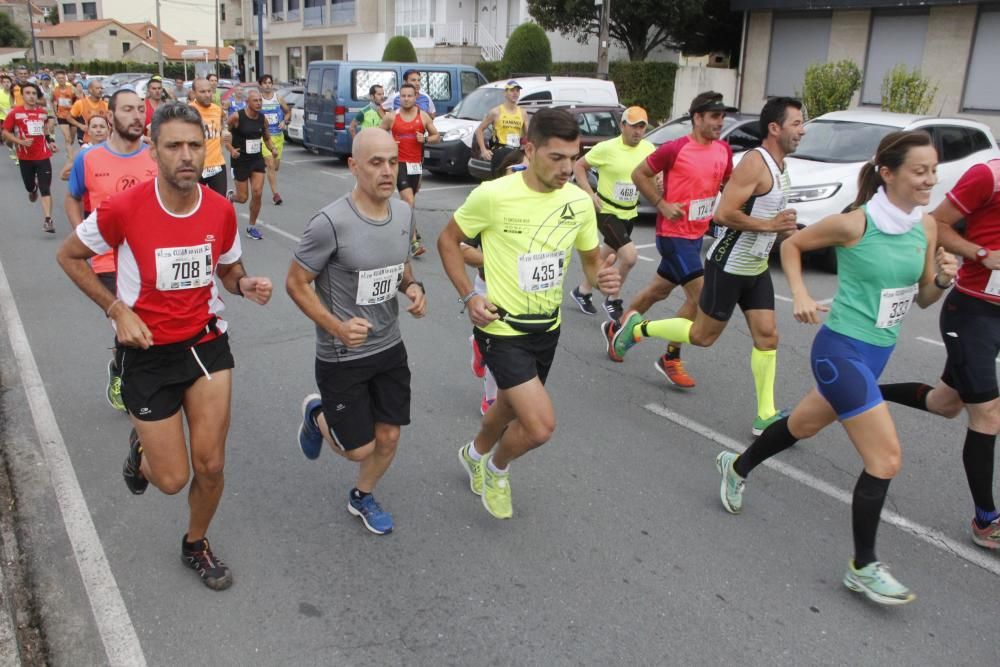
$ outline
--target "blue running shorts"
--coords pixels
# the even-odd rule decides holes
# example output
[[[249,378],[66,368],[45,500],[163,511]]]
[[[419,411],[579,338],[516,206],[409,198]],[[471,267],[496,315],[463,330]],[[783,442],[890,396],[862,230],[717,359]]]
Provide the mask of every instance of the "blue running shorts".
[[[681,286],[703,275],[704,271],[701,258],[702,238],[694,239],[687,239],[672,237],[656,236],[656,246],[661,256],[661,261],[657,270],[658,275],[669,282]]]
[[[811,352],[811,367],[819,392],[833,407],[838,417],[842,421],[867,411],[883,402],[882,396],[878,386],[878,380],[892,353],[894,346],[880,347],[843,335],[823,326],[814,340]]]

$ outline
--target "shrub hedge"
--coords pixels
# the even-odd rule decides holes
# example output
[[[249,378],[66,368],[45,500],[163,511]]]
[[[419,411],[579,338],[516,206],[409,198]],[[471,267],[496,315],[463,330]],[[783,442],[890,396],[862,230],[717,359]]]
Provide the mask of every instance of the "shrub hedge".
[[[384,49],[382,57],[382,62],[396,62],[417,63],[417,55],[414,47],[412,43],[406,36],[400,35],[396,35],[389,39]]]
[[[53,70],[62,69],[72,72],[84,72],[95,75],[109,75],[124,72],[146,72],[152,74],[158,73],[158,63],[142,63],[127,61],[114,61],[92,60],[84,62],[79,61],[68,63],[58,63],[40,62],[39,65]],[[185,69],[183,63],[164,62],[164,76],[168,78],[181,78],[185,76]],[[219,76],[223,78],[229,78],[231,74],[230,66],[221,60]],[[194,71],[193,63],[189,63],[187,67],[188,76],[193,75]]]

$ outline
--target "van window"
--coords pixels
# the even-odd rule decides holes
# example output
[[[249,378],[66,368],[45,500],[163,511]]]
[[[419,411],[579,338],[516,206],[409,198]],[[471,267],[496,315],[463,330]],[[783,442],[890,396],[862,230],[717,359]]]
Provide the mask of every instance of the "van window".
[[[618,135],[618,125],[612,112],[585,112],[578,115],[578,121],[581,133],[585,135],[604,137],[613,137]]]
[[[519,103],[538,101],[552,101],[552,96],[550,91],[542,91],[523,96],[519,99]]]
[[[336,93],[336,81],[338,70],[334,68],[324,69],[322,81],[321,92],[323,98],[329,100],[333,99]]]
[[[318,101],[320,90],[320,83],[322,74],[320,68],[314,68],[309,71],[308,76],[306,94],[307,98],[310,102],[314,102]]]
[[[421,88],[424,93],[430,96],[431,100],[450,100],[452,96],[451,89],[451,78],[449,72],[432,71],[421,73]]]
[[[357,101],[368,101],[370,87],[374,85],[382,85],[387,99],[398,90],[397,81],[397,74],[395,70],[382,70],[356,69],[352,72],[352,83],[353,99]]]
[[[972,138],[963,127],[951,126],[938,126],[931,128],[931,133],[938,136],[940,148],[940,162],[945,163],[966,158],[974,152]]]
[[[480,84],[478,75],[474,72],[467,72],[463,71],[460,75],[461,81],[461,92],[463,98],[479,87]]]

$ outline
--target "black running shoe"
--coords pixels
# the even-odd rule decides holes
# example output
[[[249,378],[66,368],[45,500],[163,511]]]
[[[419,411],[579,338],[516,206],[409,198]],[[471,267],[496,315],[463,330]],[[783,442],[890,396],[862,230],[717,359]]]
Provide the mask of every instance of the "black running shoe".
[[[584,294],[579,291],[579,287],[575,287],[571,292],[571,296],[582,312],[589,315],[594,315],[598,312],[592,301],[592,294]]]
[[[219,559],[213,553],[206,537],[194,543],[189,545],[186,533],[182,541],[182,561],[189,567],[197,572],[206,586],[217,591],[225,590],[233,584],[233,578],[230,569]]]
[[[123,476],[126,486],[132,494],[139,495],[143,494],[146,490],[149,484],[148,480],[143,477],[140,471],[140,467],[142,456],[142,447],[135,429],[132,428],[129,438],[129,451],[124,463],[122,471]]]
[[[623,314],[623,301],[620,299],[613,299],[605,298],[603,305],[605,312],[610,320],[617,322],[620,320]]]

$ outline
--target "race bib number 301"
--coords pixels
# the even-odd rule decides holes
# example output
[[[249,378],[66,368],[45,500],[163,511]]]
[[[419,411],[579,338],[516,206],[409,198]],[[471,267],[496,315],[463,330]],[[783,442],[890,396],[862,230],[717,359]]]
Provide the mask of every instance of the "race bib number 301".
[[[169,291],[198,288],[212,284],[213,274],[211,244],[205,244],[186,247],[164,248],[157,249],[155,254],[156,266],[156,288],[160,291]]]
[[[910,308],[918,292],[918,285],[915,284],[907,287],[887,289],[881,291],[878,313],[876,323],[876,328],[891,328],[900,324]]]
[[[562,281],[565,258],[565,251],[557,251],[519,255],[518,261],[519,285],[522,291],[529,292],[535,292],[544,291],[560,285]]]
[[[397,265],[370,270],[358,271],[358,287],[356,295],[356,304],[361,305],[374,305],[382,303],[394,298],[398,287],[402,279],[404,264]]]

